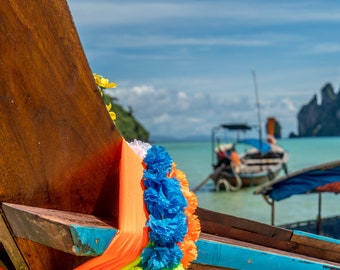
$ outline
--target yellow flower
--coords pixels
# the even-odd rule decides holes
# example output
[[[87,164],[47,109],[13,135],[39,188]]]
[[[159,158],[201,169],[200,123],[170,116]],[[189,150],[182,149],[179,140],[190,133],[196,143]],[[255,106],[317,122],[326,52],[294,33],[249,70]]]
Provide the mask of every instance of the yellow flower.
[[[116,117],[116,113],[111,111],[110,110],[109,114],[112,120],[115,121]]]
[[[115,121],[116,117],[116,116],[115,112],[111,111],[110,111],[112,107],[112,103],[108,103],[110,104],[106,104],[106,108],[109,113],[110,116],[113,121]]]
[[[114,88],[115,88],[117,87],[116,83],[108,81],[110,80],[106,78],[105,78],[102,76],[95,73],[93,75],[96,83],[101,89]]]
[[[110,103],[105,105],[107,106],[106,107],[107,111],[110,111],[112,107],[112,104]]]
[[[103,89],[110,88],[115,88],[117,85],[113,82],[109,82],[109,80],[95,73],[93,74],[95,81],[95,82],[99,88],[100,89],[98,89],[103,99],[104,96]],[[110,102],[107,104],[105,104],[106,108],[109,113],[110,116],[113,122],[114,121],[116,120],[116,113],[112,111],[110,111],[112,107],[112,103]]]

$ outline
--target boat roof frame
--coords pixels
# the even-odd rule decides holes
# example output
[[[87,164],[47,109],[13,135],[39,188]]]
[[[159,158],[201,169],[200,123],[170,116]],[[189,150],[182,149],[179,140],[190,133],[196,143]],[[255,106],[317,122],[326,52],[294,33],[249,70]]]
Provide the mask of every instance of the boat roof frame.
[[[325,170],[334,168],[340,165],[340,160],[336,160],[334,161],[328,162],[301,169],[281,177],[265,184],[253,192],[256,195],[262,195],[263,199],[271,206],[271,225],[275,226],[275,200],[270,198],[269,195],[272,191],[275,184],[286,181],[294,177],[299,175],[310,171]],[[318,234],[322,233],[321,232],[322,212],[322,194],[327,192],[337,194],[339,193],[336,191],[321,191],[316,189],[312,189],[305,193],[296,194],[292,194],[291,196],[296,195],[301,195],[313,193],[318,193],[318,198],[317,219],[316,217]]]
[[[216,136],[217,132],[221,129],[226,129],[230,131],[236,131],[237,135],[236,142],[239,141],[239,134],[240,134],[258,127],[255,125],[250,125],[246,123],[241,123],[243,122],[237,123],[229,123],[219,124],[218,126],[214,126],[211,131],[211,150],[212,148],[211,159],[212,167],[214,167],[215,161],[215,152],[214,150],[216,146],[219,142],[215,141],[218,140]]]
[[[244,123],[233,123],[229,124],[221,124],[218,126],[225,129],[234,130],[239,130],[244,131],[253,129],[255,127]]]

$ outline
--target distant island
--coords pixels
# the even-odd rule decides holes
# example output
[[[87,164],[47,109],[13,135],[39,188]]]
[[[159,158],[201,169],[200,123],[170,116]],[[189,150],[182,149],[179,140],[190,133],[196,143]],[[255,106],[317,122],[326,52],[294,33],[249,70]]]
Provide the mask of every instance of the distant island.
[[[117,117],[115,121],[115,124],[120,133],[125,140],[130,141],[137,139],[145,142],[149,142],[149,137],[150,135],[148,130],[135,118],[133,114],[133,110],[131,107],[126,111],[121,105],[117,104],[117,99],[108,95],[104,94],[103,97],[104,101],[109,99],[112,104],[112,110],[116,113]]]
[[[309,137],[332,136],[340,136],[340,92],[336,93],[335,94],[334,89],[331,83],[326,83],[321,90],[321,104],[318,104],[317,99],[317,95],[315,94],[308,104],[303,105],[299,112],[297,116],[298,124],[298,135],[291,133],[289,137]]]

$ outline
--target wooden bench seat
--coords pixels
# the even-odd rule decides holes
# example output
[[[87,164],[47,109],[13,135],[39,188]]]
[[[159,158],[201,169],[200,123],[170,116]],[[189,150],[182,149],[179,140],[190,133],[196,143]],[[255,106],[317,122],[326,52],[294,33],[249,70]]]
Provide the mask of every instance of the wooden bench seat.
[[[253,159],[255,160],[249,159],[243,160],[244,165],[245,164],[252,165],[257,165],[264,164],[264,165],[268,164],[269,165],[273,165],[277,164],[282,161],[282,160],[278,158],[279,159]]]
[[[269,169],[273,168],[272,166],[264,165],[258,166],[260,165],[244,166],[241,165],[241,171],[243,174],[248,173],[250,174],[253,173],[265,172],[266,171]]]

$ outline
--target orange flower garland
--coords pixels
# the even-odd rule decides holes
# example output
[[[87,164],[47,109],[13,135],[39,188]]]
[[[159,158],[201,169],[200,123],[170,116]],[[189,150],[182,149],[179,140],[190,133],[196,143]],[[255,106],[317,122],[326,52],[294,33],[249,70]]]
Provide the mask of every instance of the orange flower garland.
[[[188,205],[185,210],[185,214],[187,215],[188,231],[184,238],[183,242],[179,244],[180,248],[183,253],[183,257],[181,261],[184,268],[188,267],[191,261],[195,260],[197,257],[197,248],[195,244],[199,237],[201,228],[200,227],[200,223],[198,217],[194,213],[198,205],[197,198],[194,193],[189,190],[189,184],[185,174],[180,170],[177,169],[175,163],[173,163],[171,172],[169,173],[169,177],[177,179],[180,183],[182,192],[188,203]]]

